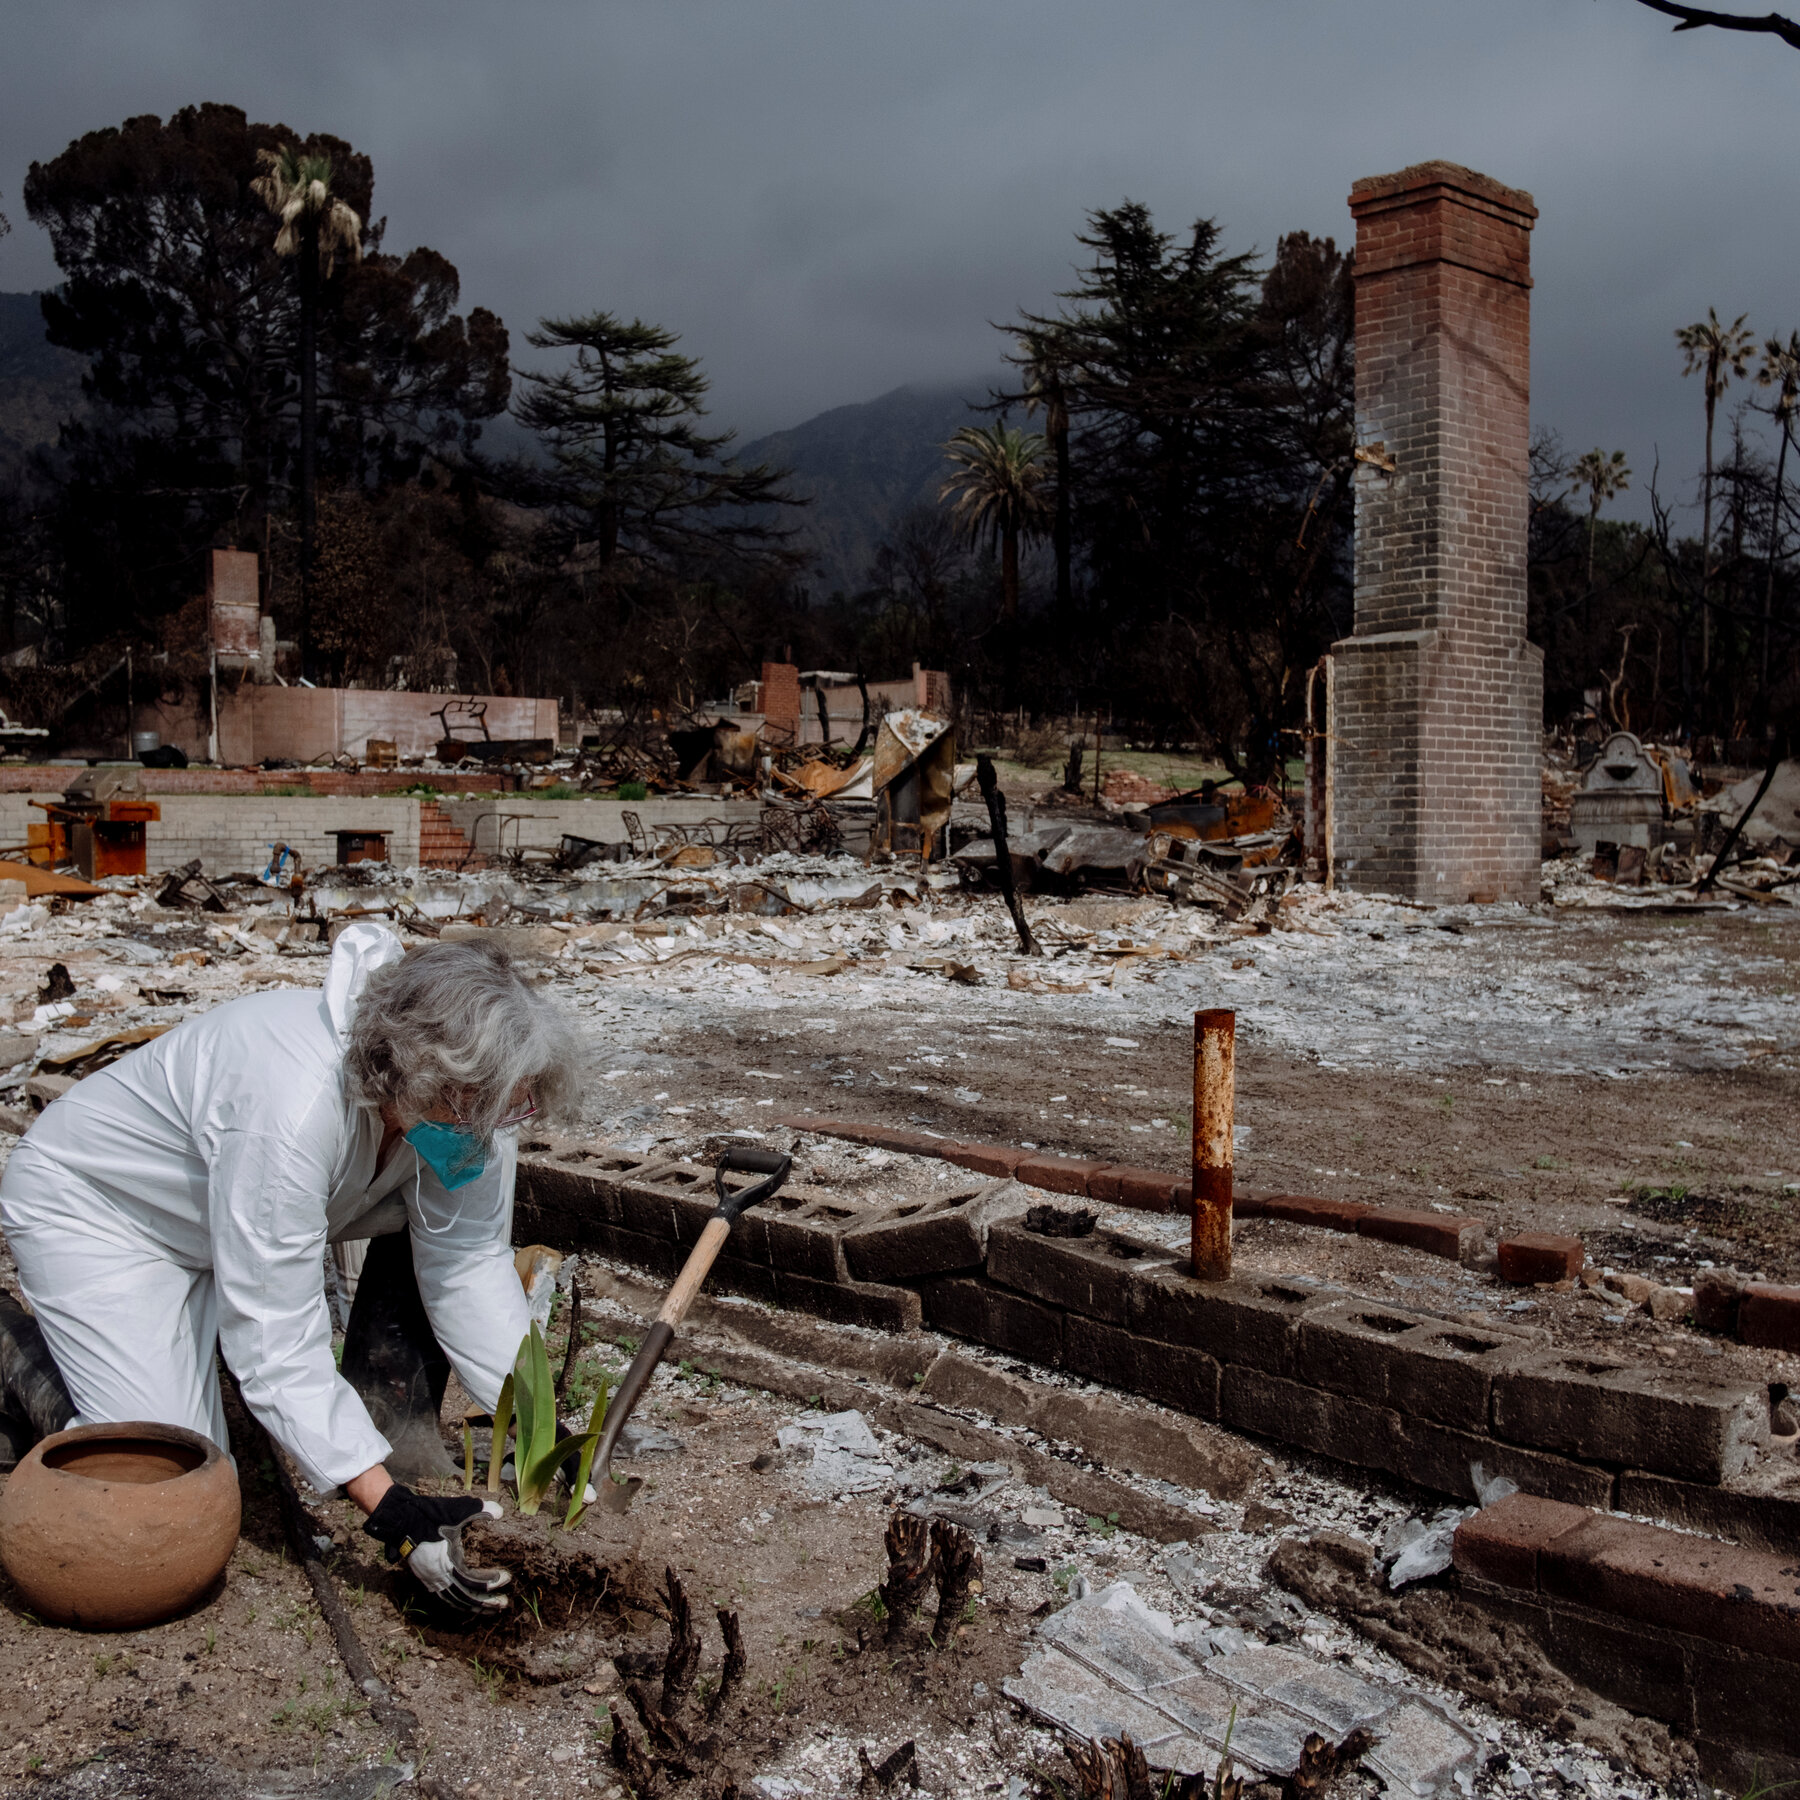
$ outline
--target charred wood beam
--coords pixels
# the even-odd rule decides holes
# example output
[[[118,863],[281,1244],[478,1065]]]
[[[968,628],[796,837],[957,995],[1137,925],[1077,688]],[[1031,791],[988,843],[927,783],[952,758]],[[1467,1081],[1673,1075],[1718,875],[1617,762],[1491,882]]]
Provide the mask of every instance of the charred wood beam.
[[[871,703],[866,679],[859,669],[855,679],[861,696],[862,710],[861,728],[851,754],[852,764],[864,754],[871,733],[872,715]]]
[[[999,789],[992,759],[984,754],[977,757],[977,781],[989,814],[990,829],[995,849],[995,867],[1001,890],[1020,941],[1022,953],[1029,956],[1042,954],[1029,928],[1017,891],[1007,838],[1005,797]]]
[[[1783,741],[1779,737],[1772,743],[1768,764],[1754,796],[1732,827],[1707,872],[1695,886],[1698,893],[1706,893],[1729,865],[1731,853],[1743,831],[1770,788],[1783,758]]]

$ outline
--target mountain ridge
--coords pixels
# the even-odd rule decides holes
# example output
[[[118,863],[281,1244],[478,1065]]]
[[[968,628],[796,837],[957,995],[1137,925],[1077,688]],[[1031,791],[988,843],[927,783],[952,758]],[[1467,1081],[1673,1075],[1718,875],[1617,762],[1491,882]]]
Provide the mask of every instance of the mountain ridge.
[[[984,408],[989,390],[1001,373],[939,384],[906,383],[870,400],[833,407],[783,431],[765,434],[736,450],[738,461],[767,462],[792,471],[791,490],[812,503],[784,522],[796,526],[796,546],[813,556],[816,577],[822,590],[852,592],[866,583],[875,553],[899,519],[913,506],[937,507],[939,489],[950,471],[941,448],[960,426],[990,422]]]
[[[61,422],[82,408],[80,381],[86,365],[83,357],[48,343],[37,292],[0,292],[0,468],[17,467],[33,450],[56,443]]]

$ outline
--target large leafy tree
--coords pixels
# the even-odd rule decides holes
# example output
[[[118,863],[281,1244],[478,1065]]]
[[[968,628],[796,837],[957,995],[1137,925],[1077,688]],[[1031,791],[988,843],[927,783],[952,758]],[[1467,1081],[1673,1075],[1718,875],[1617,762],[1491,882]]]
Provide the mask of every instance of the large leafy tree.
[[[520,494],[547,510],[556,532],[610,583],[650,571],[701,573],[731,562],[781,559],[788,533],[773,521],[772,507],[797,504],[783,489],[785,470],[736,463],[727,454],[733,435],[703,429],[708,381],[697,359],[676,351],[677,335],[660,327],[600,311],[577,317],[543,320],[527,341],[537,349],[573,352],[567,366],[550,372],[521,372],[515,415],[544,440],[548,467],[518,475]]]
[[[1202,219],[1180,238],[1158,229],[1145,206],[1129,202],[1092,215],[1080,240],[1093,258],[1056,315],[1027,315],[1016,325],[1028,387],[1053,368],[1070,435],[1065,486],[1093,604],[1086,617],[1088,690],[1137,716],[1210,741],[1240,773],[1261,778],[1274,769],[1279,723],[1297,705],[1299,670],[1347,620],[1349,511],[1353,417],[1352,305],[1349,257],[1301,233],[1282,239],[1269,266],[1224,251],[1217,224]]]
[[[88,358],[88,417],[65,428],[60,456],[63,578],[74,635],[94,637],[178,605],[196,582],[203,548],[226,539],[267,549],[298,504],[301,401],[301,297],[255,184],[268,175],[263,153],[330,160],[330,194],[361,221],[355,249],[315,272],[319,477],[379,486],[411,477],[428,457],[472,446],[482,420],[504,409],[510,389],[505,327],[483,308],[459,317],[456,270],[435,251],[384,252],[382,223],[369,221],[374,178],[369,159],[341,140],[252,122],[236,107],[204,105],[87,134],[27,174],[27,213],[49,233],[64,283],[43,302],[50,340]]]

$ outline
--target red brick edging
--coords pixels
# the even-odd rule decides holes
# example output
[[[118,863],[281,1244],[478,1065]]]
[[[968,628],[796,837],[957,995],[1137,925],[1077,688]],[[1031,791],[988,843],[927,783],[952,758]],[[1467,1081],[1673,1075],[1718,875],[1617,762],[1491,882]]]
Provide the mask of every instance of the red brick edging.
[[[1800,1584],[1793,1559],[1518,1493],[1465,1520],[1455,1534],[1453,1560],[1459,1572],[1497,1586],[1591,1607],[1659,1629],[1672,1630],[1787,1662],[1800,1662]]]

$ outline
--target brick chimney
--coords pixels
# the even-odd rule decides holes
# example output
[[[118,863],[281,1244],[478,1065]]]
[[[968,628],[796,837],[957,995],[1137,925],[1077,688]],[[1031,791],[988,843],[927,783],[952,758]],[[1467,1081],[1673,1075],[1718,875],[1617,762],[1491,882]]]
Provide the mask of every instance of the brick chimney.
[[[1432,162],[1354,184],[1349,203],[1356,222],[1356,489],[1354,633],[1334,646],[1330,740],[1334,865],[1345,885],[1436,901],[1535,900],[1539,894],[1542,654],[1526,640],[1529,404],[1529,235],[1537,212],[1530,196],[1451,163]]]
[[[800,736],[801,694],[797,664],[765,662],[761,666],[760,689],[760,709],[765,719],[764,736],[769,747],[797,745]]]

